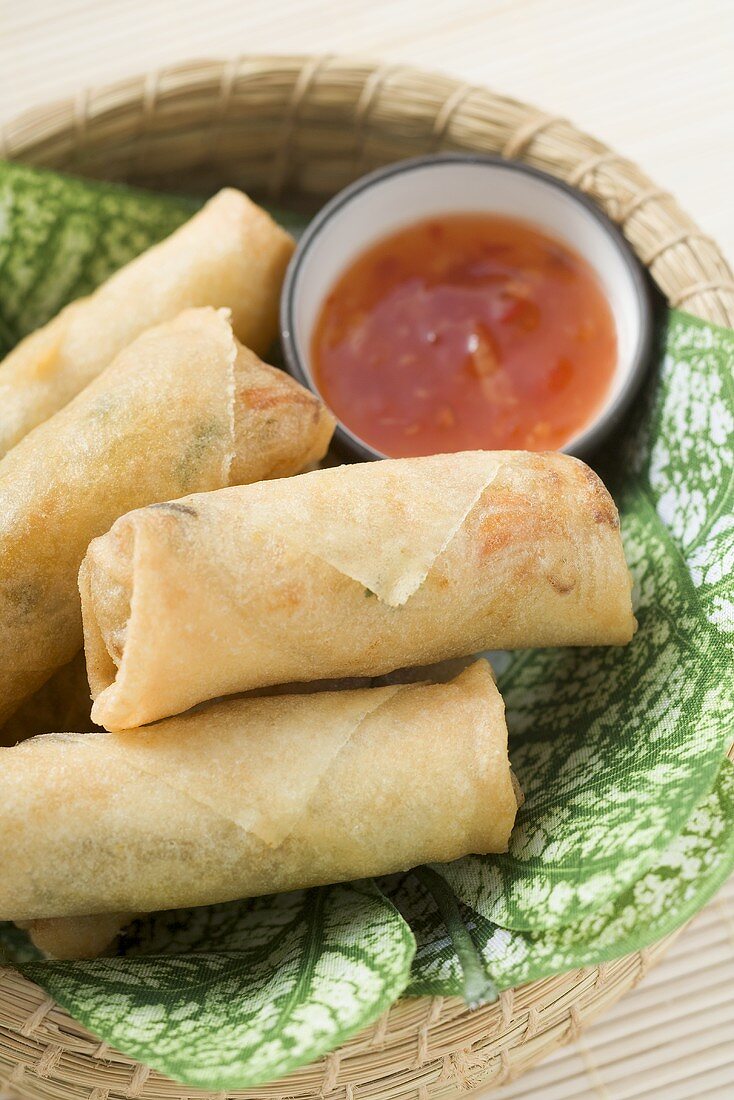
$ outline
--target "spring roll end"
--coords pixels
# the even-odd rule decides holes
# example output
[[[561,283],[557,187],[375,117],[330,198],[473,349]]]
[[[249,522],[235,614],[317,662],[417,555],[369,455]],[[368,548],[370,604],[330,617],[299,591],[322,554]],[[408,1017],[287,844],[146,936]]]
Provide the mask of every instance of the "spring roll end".
[[[113,913],[69,918],[49,918],[18,922],[18,926],[26,931],[33,944],[49,958],[57,960],[74,960],[95,958],[106,953],[124,928],[135,918],[134,914]]]
[[[256,354],[239,344],[235,361],[234,454],[228,481],[233,485],[289,476],[324,458],[335,426],[335,419],[315,394],[310,393],[287,374],[262,362]]]

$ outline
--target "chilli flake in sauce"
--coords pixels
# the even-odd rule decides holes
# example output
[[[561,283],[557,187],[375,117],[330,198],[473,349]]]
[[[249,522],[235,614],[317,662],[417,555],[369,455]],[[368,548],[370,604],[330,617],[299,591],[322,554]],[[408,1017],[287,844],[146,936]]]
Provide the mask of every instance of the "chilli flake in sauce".
[[[557,449],[583,429],[602,406],[611,384],[617,357],[616,329],[611,309],[591,266],[574,251],[525,222],[496,216],[474,214],[441,216],[406,227],[368,249],[341,275],[325,300],[314,331],[311,360],[318,389],[343,423],[369,444],[393,458],[472,449]]]

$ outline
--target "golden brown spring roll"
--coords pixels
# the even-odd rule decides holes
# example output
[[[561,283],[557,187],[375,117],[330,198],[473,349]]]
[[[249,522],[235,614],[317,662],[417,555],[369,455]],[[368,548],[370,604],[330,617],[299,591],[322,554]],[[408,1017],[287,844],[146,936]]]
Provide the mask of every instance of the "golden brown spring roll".
[[[12,745],[28,737],[62,728],[88,732],[93,728],[89,714],[91,703],[83,660],[76,659],[57,674],[18,711],[0,733],[0,745]],[[49,957],[56,959],[74,959],[93,958],[112,952],[119,934],[134,920],[143,914],[123,913],[40,919],[21,923],[35,945]],[[268,689],[259,689],[248,696],[277,692],[295,694],[317,690],[329,691],[385,685],[414,683],[419,680],[443,683],[455,678],[473,662],[473,658],[462,658],[418,669],[404,669],[377,679],[377,684],[369,678],[284,685]],[[523,804],[523,795],[515,774],[510,774],[518,807]],[[54,725],[54,715],[67,714],[65,726]],[[3,741],[2,734],[11,729],[20,735]],[[82,725],[75,725],[75,716],[81,716]],[[61,704],[54,709],[53,699]]]
[[[87,665],[94,699],[92,718],[107,729],[124,729],[182,711],[204,699],[287,681],[371,675],[488,649],[628,643],[634,631],[630,579],[623,554],[616,508],[598,477],[582,463],[565,455],[515,452],[470,452],[319,470],[288,480],[189,497],[163,508],[139,510],[118,520],[109,533],[91,544],[80,573]]]
[[[90,713],[92,705],[83,651],[79,651],[73,660],[58,670],[49,680],[24,702],[0,728],[0,746],[10,746],[28,738],[64,729],[82,733],[99,728],[92,721]]]
[[[128,509],[174,496],[298,471],[325,452],[334,422],[318,400],[281,372],[265,365],[235,341],[226,310],[193,309],[137,338],[101,376],[56,415],[34,430],[0,462],[0,723],[81,648],[83,635],[76,574],[89,542]]]
[[[114,913],[34,920],[18,923],[25,930],[36,947],[49,957],[57,960],[95,958],[107,952],[124,928],[134,919],[135,915]]]
[[[46,735],[0,751],[0,845],[4,865],[0,881],[0,918],[21,921],[99,913],[147,911],[205,904],[392,872],[424,862],[505,850],[518,807],[509,766],[503,704],[486,661],[477,662],[449,684],[402,685],[337,692],[222,701],[145,729],[126,732]]]
[[[21,342],[0,365],[0,458],[33,428],[67,404],[145,329],[173,318],[186,308],[204,306],[228,307],[232,312],[233,330],[242,343],[262,356],[276,337],[280,286],[294,246],[293,239],[243,193],[227,188],[213,198],[181,228],[115,273],[90,296],[72,303],[53,320]]]

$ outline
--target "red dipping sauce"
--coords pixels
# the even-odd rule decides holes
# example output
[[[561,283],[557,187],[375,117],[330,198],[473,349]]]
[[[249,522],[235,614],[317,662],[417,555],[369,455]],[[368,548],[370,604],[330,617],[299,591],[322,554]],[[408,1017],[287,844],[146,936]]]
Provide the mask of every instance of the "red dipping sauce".
[[[332,410],[355,435],[391,458],[474,449],[559,449],[582,430],[600,410],[609,391],[617,362],[617,339],[614,317],[594,270],[579,254],[525,221],[481,214],[439,216],[408,226],[366,250],[339,278],[324,302],[314,330],[310,355],[315,384]]]

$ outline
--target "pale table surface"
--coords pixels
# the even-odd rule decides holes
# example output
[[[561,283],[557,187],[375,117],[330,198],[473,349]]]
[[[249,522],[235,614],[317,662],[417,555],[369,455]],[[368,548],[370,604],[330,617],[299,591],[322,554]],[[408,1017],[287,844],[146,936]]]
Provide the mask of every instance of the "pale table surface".
[[[0,0],[0,124],[26,108],[78,92],[81,88],[187,59],[253,52],[332,52],[395,60],[446,71],[565,116],[640,164],[655,181],[675,193],[703,230],[716,239],[731,262],[734,257],[734,2],[730,0],[295,0],[25,0]],[[728,1100],[734,1097],[734,887],[732,883],[678,940],[663,963],[599,1023],[520,1080],[491,1095],[499,1100]]]

